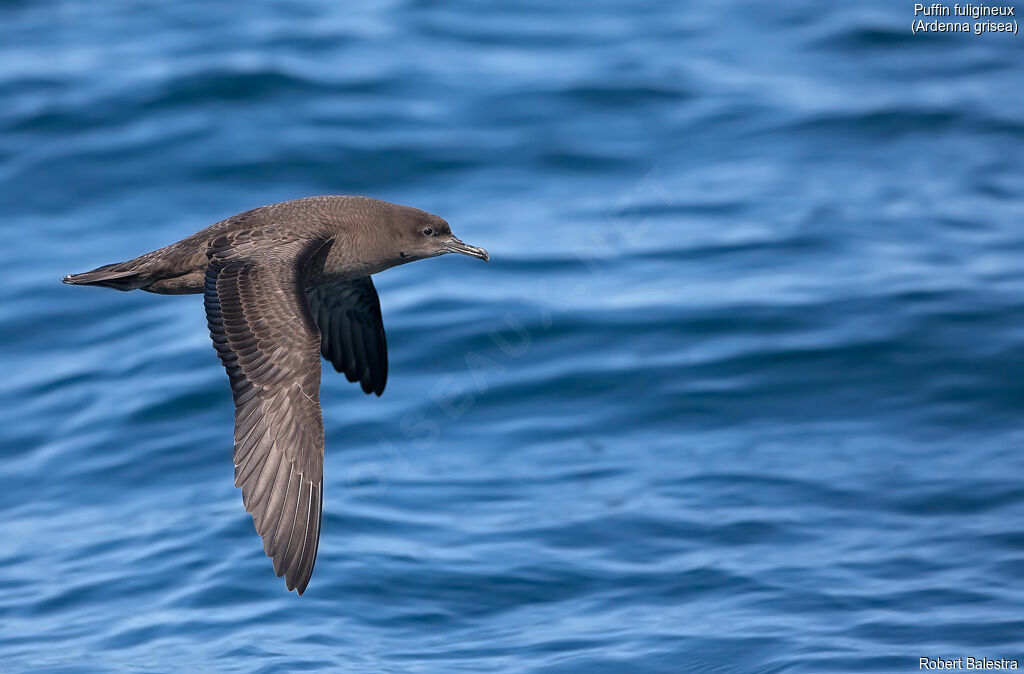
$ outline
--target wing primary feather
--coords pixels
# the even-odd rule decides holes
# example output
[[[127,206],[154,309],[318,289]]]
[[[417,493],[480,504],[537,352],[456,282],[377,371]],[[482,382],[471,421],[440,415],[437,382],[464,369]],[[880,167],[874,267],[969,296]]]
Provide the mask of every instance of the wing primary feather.
[[[311,577],[317,556],[322,518],[322,510],[323,494],[322,483],[312,485],[316,496],[310,500],[314,504],[311,519],[312,532],[307,527],[307,532],[310,537],[309,542],[305,547],[299,565],[296,590],[300,596],[305,590]]]
[[[264,516],[266,512],[265,506],[273,489],[273,485],[276,481],[280,465],[284,458],[282,452],[269,452],[272,456],[267,460],[253,489],[252,500],[247,508],[253,517],[254,524],[258,532],[262,533]]]
[[[283,509],[290,485],[295,476],[295,472],[289,462],[283,462],[279,470],[284,474],[279,476],[275,484],[275,490],[268,505],[268,512],[276,513],[276,518],[267,527],[263,534],[264,550],[268,556],[273,557],[276,551],[275,543],[283,516]]]
[[[299,563],[303,549],[308,538],[309,526],[312,507],[312,486],[310,482],[303,481],[302,488],[300,492],[299,506],[293,526],[293,539],[289,546],[289,550],[286,575],[286,584],[293,590],[297,585],[296,581]]]
[[[274,565],[276,575],[281,576],[285,574],[287,570],[287,560],[290,558],[289,551],[292,545],[295,531],[295,521],[298,516],[299,503],[301,498],[303,481],[301,475],[296,475],[296,489],[295,499],[291,508],[286,508],[285,514],[288,515],[287,526],[288,540],[281,550],[274,556]]]

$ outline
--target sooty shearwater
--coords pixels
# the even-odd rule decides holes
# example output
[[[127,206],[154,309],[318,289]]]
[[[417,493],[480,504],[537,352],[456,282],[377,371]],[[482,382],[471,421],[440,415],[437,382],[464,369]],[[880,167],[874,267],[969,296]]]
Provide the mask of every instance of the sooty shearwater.
[[[324,433],[320,405],[320,353],[351,381],[360,383],[364,393],[383,393],[388,365],[380,303],[370,275],[396,265],[453,252],[489,260],[487,250],[465,244],[453,235],[446,220],[418,209],[357,196],[319,196],[269,205],[230,217],[169,246],[127,261],[64,277],[64,283],[168,294],[202,293],[212,341],[229,377],[235,405],[234,451],[235,481],[278,577],[284,575],[288,589],[302,594],[308,585],[317,554],[322,508]]]

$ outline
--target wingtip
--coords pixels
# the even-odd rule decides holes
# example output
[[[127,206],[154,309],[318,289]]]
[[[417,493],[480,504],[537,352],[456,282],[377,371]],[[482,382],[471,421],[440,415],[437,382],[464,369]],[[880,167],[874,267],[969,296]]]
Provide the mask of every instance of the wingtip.
[[[310,574],[304,578],[301,577],[293,578],[290,582],[286,574],[285,577],[285,583],[288,591],[290,592],[295,591],[297,596],[302,596],[306,590],[312,575],[310,568]]]

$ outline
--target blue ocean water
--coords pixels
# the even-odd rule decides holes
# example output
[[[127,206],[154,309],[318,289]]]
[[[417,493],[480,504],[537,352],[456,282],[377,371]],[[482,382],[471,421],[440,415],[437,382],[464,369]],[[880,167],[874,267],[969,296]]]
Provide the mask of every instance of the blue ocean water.
[[[730,2],[406,2],[174,3],[73,1],[0,4],[0,668],[5,672],[908,672],[924,657],[1024,658],[1024,166],[1024,37],[911,34],[912,3]],[[491,264],[450,256],[388,271],[377,276],[392,362],[385,396],[369,397],[328,369],[321,392],[327,435],[325,516],[316,573],[301,599],[275,578],[232,481],[230,389],[209,341],[200,299],[61,286],[61,275],[132,257],[252,206],[319,193],[357,193],[414,205],[445,216],[463,239],[491,250]]]

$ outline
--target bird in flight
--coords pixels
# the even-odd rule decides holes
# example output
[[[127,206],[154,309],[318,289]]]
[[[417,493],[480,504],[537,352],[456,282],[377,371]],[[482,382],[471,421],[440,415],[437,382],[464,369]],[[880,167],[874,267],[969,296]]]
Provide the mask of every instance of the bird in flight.
[[[214,224],[178,242],[136,258],[65,277],[63,283],[167,294],[202,294],[213,345],[228,374],[235,405],[234,449],[235,481],[278,577],[284,576],[288,589],[303,594],[311,577],[319,542],[323,493],[324,431],[319,400],[321,355],[352,382],[359,382],[364,393],[383,393],[389,364],[378,296],[370,275],[394,266],[447,253],[459,253],[489,261],[487,250],[465,244],[453,235],[445,219],[418,209],[358,196],[319,196],[274,204],[241,213]]]

